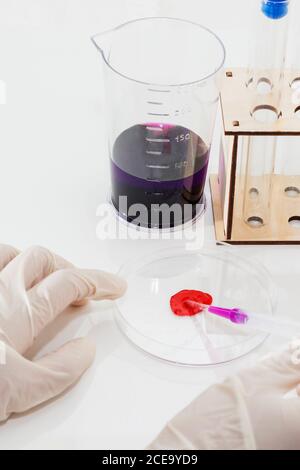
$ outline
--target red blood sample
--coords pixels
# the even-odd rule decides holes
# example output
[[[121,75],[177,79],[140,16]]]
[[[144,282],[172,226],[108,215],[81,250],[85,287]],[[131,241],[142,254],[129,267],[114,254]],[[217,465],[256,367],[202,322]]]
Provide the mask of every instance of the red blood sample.
[[[170,305],[172,310],[175,315],[180,316],[194,316],[202,312],[206,308],[202,306],[209,306],[213,304],[213,299],[211,295],[200,291],[190,290],[183,290],[171,297],[170,301]]]

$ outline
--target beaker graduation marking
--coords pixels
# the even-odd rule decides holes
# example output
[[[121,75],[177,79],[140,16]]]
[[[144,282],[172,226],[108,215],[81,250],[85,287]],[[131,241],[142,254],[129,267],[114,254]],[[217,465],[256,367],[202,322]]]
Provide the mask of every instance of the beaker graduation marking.
[[[146,130],[156,132],[163,132],[163,128],[159,127],[152,127],[148,126],[147,125]]]
[[[159,151],[151,151],[147,150],[146,153],[150,155],[155,155],[159,156],[163,155],[163,152]]]
[[[147,103],[151,105],[156,105],[154,106],[158,105],[156,106],[161,106],[165,103],[161,102],[149,101]]]
[[[172,91],[170,90],[166,90],[152,89],[148,89],[149,92],[162,93],[169,93]]]
[[[150,138],[146,137],[146,141],[150,143],[167,143],[171,142],[170,139],[162,139]]]
[[[164,117],[168,117],[171,115],[168,113],[158,113],[148,112],[149,117],[150,116]]]
[[[168,169],[171,167],[167,165],[146,165],[147,168],[154,169]]]

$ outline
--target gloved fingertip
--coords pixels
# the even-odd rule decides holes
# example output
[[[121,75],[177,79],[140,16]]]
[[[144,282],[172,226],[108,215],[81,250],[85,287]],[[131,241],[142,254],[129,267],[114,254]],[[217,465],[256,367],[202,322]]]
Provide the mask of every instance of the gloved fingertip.
[[[87,299],[83,299],[83,300],[76,301],[72,303],[72,307],[82,307],[86,305],[86,303],[87,305],[89,301]]]
[[[79,338],[72,340],[65,344],[58,350],[38,360],[37,363],[42,366],[54,371],[63,373],[67,373],[70,378],[69,382],[71,383],[76,380],[90,367],[94,360],[96,353],[96,345],[88,338]]]
[[[20,254],[20,250],[16,248],[13,246],[9,245],[8,247],[7,245],[7,248],[9,252],[11,259],[12,259],[19,255]]]
[[[188,449],[192,449],[189,443],[188,447],[186,442],[184,441],[183,436],[179,435],[181,434],[175,431],[169,422],[165,427],[151,444],[147,446],[146,450],[154,451],[155,450],[159,451],[168,449],[169,450],[178,449],[183,450]]]
[[[19,255],[20,251],[15,248],[15,247],[8,245],[0,244],[0,270],[4,269],[11,261]]]
[[[127,290],[127,282],[122,278],[116,275],[115,276],[116,282],[116,286],[117,288],[115,294],[115,299],[122,297],[126,292]]]
[[[78,338],[71,341],[67,344],[69,347],[69,354],[73,354],[77,359],[78,357],[78,362],[81,367],[82,372],[88,368],[93,362],[95,358],[96,354],[96,344],[90,339],[86,337],[81,337],[83,338]]]
[[[101,300],[105,299],[110,300],[115,300],[123,296],[127,289],[127,282],[123,279],[117,275],[109,273],[102,273],[102,278],[98,288],[97,288],[95,293],[91,299],[94,300]]]

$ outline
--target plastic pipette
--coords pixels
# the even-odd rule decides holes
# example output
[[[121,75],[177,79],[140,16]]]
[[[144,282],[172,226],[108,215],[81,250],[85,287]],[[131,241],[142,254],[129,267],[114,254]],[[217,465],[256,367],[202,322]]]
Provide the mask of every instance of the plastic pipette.
[[[233,323],[239,325],[244,325],[253,329],[255,329],[282,337],[290,338],[300,333],[300,322],[295,322],[283,320],[271,317],[271,318],[261,314],[250,313],[238,308],[231,309],[214,306],[208,306],[193,301],[187,300],[187,304],[199,307],[199,313],[203,312],[207,312],[229,320]]]

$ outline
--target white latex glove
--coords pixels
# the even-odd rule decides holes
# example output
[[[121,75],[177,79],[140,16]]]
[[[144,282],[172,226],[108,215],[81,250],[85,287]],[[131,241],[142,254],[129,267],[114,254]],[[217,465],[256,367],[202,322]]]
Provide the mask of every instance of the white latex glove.
[[[300,380],[300,343],[295,343],[282,352],[264,360],[255,367],[241,372],[236,376],[228,379],[222,384],[214,385],[206,391],[169,423],[149,448],[155,450],[196,450],[300,450],[300,398],[285,398],[287,393],[297,388],[300,396],[299,384]]]
[[[0,244],[0,421],[6,420],[10,414],[23,412],[58,395],[79,379],[92,362],[95,354],[95,346],[87,339],[77,339],[69,342],[56,351],[34,362],[27,360],[23,355],[44,327],[70,305],[80,305],[88,300],[116,299],[126,291],[126,283],[115,275],[93,270],[85,270],[74,268],[71,264],[42,247],[34,247],[20,254],[13,248]]]

